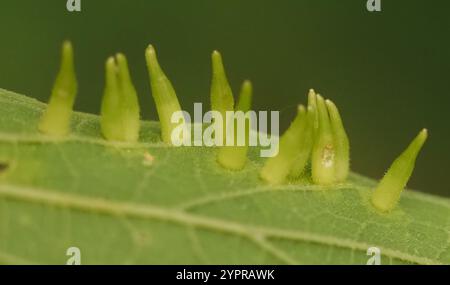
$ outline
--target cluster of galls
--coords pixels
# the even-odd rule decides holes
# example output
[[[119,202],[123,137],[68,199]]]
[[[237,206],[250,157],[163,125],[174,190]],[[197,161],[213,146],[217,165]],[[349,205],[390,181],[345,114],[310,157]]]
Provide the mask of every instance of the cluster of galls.
[[[348,176],[349,170],[349,141],[337,108],[333,102],[324,98],[311,89],[308,95],[308,105],[306,109],[302,104],[298,108],[297,115],[286,132],[281,136],[278,155],[268,160],[263,168],[261,172],[261,177],[268,182],[274,184],[279,184],[285,182],[288,177],[298,178],[304,172],[308,162],[310,162],[312,179],[315,184],[324,185],[329,185],[344,182]]]
[[[260,172],[260,177],[269,184],[283,184],[290,178],[296,178],[304,174],[306,167],[310,165],[312,181],[320,185],[330,185],[345,182],[349,173],[349,141],[336,105],[331,100],[326,100],[311,89],[308,95],[308,106],[299,105],[296,117],[279,141],[279,151],[277,155],[268,159]],[[140,121],[140,110],[137,94],[131,79],[126,58],[122,53],[106,60],[106,71],[105,86],[101,109],[101,131],[105,139],[113,141],[135,142],[139,139]],[[64,136],[70,132],[70,119],[77,90],[77,82],[74,68],[72,47],[70,42],[64,42],[62,50],[62,63],[54,85],[47,109],[44,113],[39,124],[39,130],[47,135]],[[400,199],[400,195],[414,168],[415,160],[427,137],[427,130],[423,129],[408,147],[393,163],[372,194],[372,204],[379,210],[385,212],[392,210]],[[170,145],[172,131],[176,126],[171,120],[172,113],[182,111],[174,89],[159,65],[154,48],[150,44],[145,52],[152,93],[160,121],[162,141]],[[211,109],[224,114],[228,111],[247,111],[251,109],[252,95],[252,84],[248,81],[244,81],[239,100],[235,107],[233,94],[227,79],[221,56],[214,50],[212,58]],[[228,169],[237,170],[244,168],[247,158],[248,144],[244,146],[224,146],[219,148],[217,159],[220,165]]]

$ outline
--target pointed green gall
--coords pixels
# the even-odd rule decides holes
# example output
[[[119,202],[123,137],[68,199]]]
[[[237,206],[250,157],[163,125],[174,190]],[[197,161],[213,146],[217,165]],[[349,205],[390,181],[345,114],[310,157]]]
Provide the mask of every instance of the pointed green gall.
[[[316,94],[314,89],[310,89],[308,93],[308,127],[305,131],[305,135],[303,137],[303,146],[290,172],[289,176],[293,178],[298,178],[303,174],[307,164],[311,156],[311,152],[318,129],[318,118],[317,103]]]
[[[401,193],[406,185],[411,175],[414,168],[416,158],[427,138],[428,134],[426,129],[423,129],[415,138],[406,149],[392,164],[372,194],[372,204],[379,210],[385,212],[391,211],[396,205],[400,198]]]
[[[335,140],[331,128],[330,119],[325,104],[324,100],[321,95],[316,95],[318,115],[318,127],[312,152],[311,162],[312,178],[315,184],[328,185],[335,183],[335,162],[336,157]]]
[[[60,69],[55,81],[47,108],[40,120],[38,128],[43,133],[54,136],[64,136],[68,134],[70,130],[70,120],[75,99],[77,91],[77,82],[74,68],[72,44],[68,41],[67,41],[63,43],[62,52],[62,57]]]
[[[241,111],[246,112],[250,110],[252,105],[253,93],[253,89],[252,84],[249,80],[245,80],[242,85],[237,105],[235,109],[237,111]]]
[[[342,122],[338,109],[332,101],[323,99],[323,97],[310,91],[308,98],[309,106],[317,106],[317,114],[314,135],[314,145],[311,158],[311,162],[312,178],[315,184],[328,185],[335,183],[340,183],[345,181],[349,172],[349,141]]]
[[[307,118],[307,124],[303,132],[300,143],[299,142],[298,152],[297,156],[290,171],[289,176],[293,178],[297,178],[301,176],[304,172],[311,155],[312,148],[314,143],[314,123],[317,117],[316,116],[317,113],[313,106],[308,106]]]
[[[306,111],[304,106],[299,105],[297,115],[289,127],[281,137],[279,144],[279,151],[277,155],[268,159],[260,172],[260,176],[262,179],[270,184],[276,185],[285,182],[291,170],[293,165],[298,157],[300,151],[302,151],[303,145],[301,145],[303,135],[305,135],[305,130],[308,124]]]
[[[222,118],[226,118],[226,111],[234,111],[234,100],[232,91],[227,78],[220,53],[217,51],[213,51],[212,56],[212,77],[210,94],[211,106],[211,110],[220,112]],[[226,123],[224,120],[223,125],[223,137],[225,141],[226,130],[225,129]]]
[[[210,95],[211,97],[211,109],[222,113],[225,119],[225,112],[234,110],[234,100],[232,91],[227,78],[220,53],[217,51],[213,51],[212,56],[212,78]]]
[[[308,95],[308,106],[312,108],[315,112],[313,120],[313,136],[315,137],[317,133],[319,125],[318,117],[319,115],[317,109],[317,96],[314,90],[315,89],[310,89]]]
[[[127,61],[124,55],[119,53],[115,57],[110,57],[106,62],[105,88],[101,106],[101,130],[103,135],[107,140],[129,142],[135,142],[139,139],[140,121],[140,110],[136,91],[131,79],[128,67]]]
[[[329,100],[325,101],[327,107],[328,113],[330,118],[331,126],[334,138],[335,154],[335,182],[343,182],[346,180],[349,173],[350,159],[350,153],[349,140],[345,130],[338,110],[335,104]]]
[[[173,130],[180,125],[178,122],[172,123],[172,115],[176,112],[182,112],[181,108],[175,91],[171,83],[164,73],[159,64],[157,59],[156,52],[153,46],[150,44],[146,50],[145,54],[149,75],[153,99],[154,99],[158,114],[161,128],[161,136],[163,141],[168,144],[172,144],[171,135]]]
[[[217,160],[222,167],[232,170],[239,170],[243,168],[247,160],[248,144],[250,128],[250,118],[246,118],[245,123],[245,131],[246,141],[245,146],[238,146],[236,137],[237,131],[237,126],[236,122],[231,122],[235,124],[234,130],[235,134],[235,142],[234,146],[224,146],[219,148]],[[252,85],[250,81],[247,80],[242,84],[239,100],[235,111],[241,111],[245,113],[251,109],[252,99]]]

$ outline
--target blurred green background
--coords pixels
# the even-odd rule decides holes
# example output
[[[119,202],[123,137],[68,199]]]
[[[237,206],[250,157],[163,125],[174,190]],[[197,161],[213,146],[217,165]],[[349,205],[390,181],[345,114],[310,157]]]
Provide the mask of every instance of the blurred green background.
[[[45,101],[48,97],[59,63],[60,45],[64,39],[71,39],[75,47],[77,69],[80,87],[76,105],[77,110],[98,113],[104,80],[104,60],[119,50],[128,56],[133,79],[139,94],[144,119],[157,119],[155,108],[151,97],[143,50],[150,42],[156,47],[161,64],[174,85],[184,109],[191,111],[194,102],[209,103],[210,53],[214,48],[222,52],[230,82],[236,94],[242,81],[248,78],[255,84],[255,110],[280,110],[281,128],[285,129],[295,114],[295,105],[305,103],[307,90],[312,87],[325,96],[335,101],[339,107],[351,140],[352,168],[358,172],[374,178],[381,177],[394,158],[401,152],[421,128],[426,127],[431,131],[429,139],[418,159],[416,169],[408,186],[427,192],[450,196],[450,187],[446,184],[450,159],[450,135],[447,114],[450,104],[450,1],[382,0],[382,13],[369,13],[366,9],[366,0],[251,1],[173,0],[156,1],[144,0],[81,0],[83,11],[71,13],[66,10],[66,0],[2,0],[0,7],[0,87],[28,95]]]

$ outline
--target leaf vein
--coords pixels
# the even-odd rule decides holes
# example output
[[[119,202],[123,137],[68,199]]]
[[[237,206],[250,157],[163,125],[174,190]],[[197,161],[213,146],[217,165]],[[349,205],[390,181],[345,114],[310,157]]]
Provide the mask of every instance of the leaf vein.
[[[228,234],[241,236],[253,240],[257,239],[261,237],[268,238],[275,238],[309,242],[344,248],[354,249],[365,251],[370,245],[363,242],[358,242],[348,239],[344,239],[296,230],[286,230],[282,229],[249,225],[236,222],[190,214],[182,211],[155,206],[149,204],[143,205],[133,203],[119,202],[96,198],[83,197],[79,195],[60,193],[53,191],[33,189],[6,184],[0,185],[0,197],[7,198],[30,203],[34,203],[63,208],[70,208],[74,210],[89,212],[93,212],[99,214],[115,216],[125,216],[143,219],[152,219],[162,221],[170,222],[182,225],[187,225]],[[439,261],[387,248],[380,246],[384,255],[393,257],[402,260],[414,263],[423,264],[440,264]]]

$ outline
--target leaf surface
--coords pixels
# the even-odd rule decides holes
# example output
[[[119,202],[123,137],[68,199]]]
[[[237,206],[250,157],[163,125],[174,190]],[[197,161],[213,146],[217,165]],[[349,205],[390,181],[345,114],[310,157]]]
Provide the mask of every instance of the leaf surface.
[[[72,134],[62,140],[41,135],[37,130],[38,121],[46,105],[33,99],[0,89],[0,263],[66,264],[66,249],[74,246],[81,249],[81,264],[354,264],[365,264],[370,257],[365,254],[371,245],[381,248],[381,264],[397,264],[408,263],[431,264],[450,263],[450,201],[446,199],[408,190],[404,192],[398,207],[390,214],[379,214],[370,203],[370,194],[375,184],[373,180],[353,173],[347,183],[331,187],[314,186],[307,181],[296,181],[284,186],[272,187],[263,184],[258,177],[263,161],[256,150],[250,151],[249,162],[243,170],[234,172],[223,169],[216,163],[216,150],[212,148],[192,147],[177,148],[165,146],[159,139],[159,127],[157,122],[143,122],[140,142],[131,144],[107,142],[100,136],[98,116],[75,112],[72,121]]]

